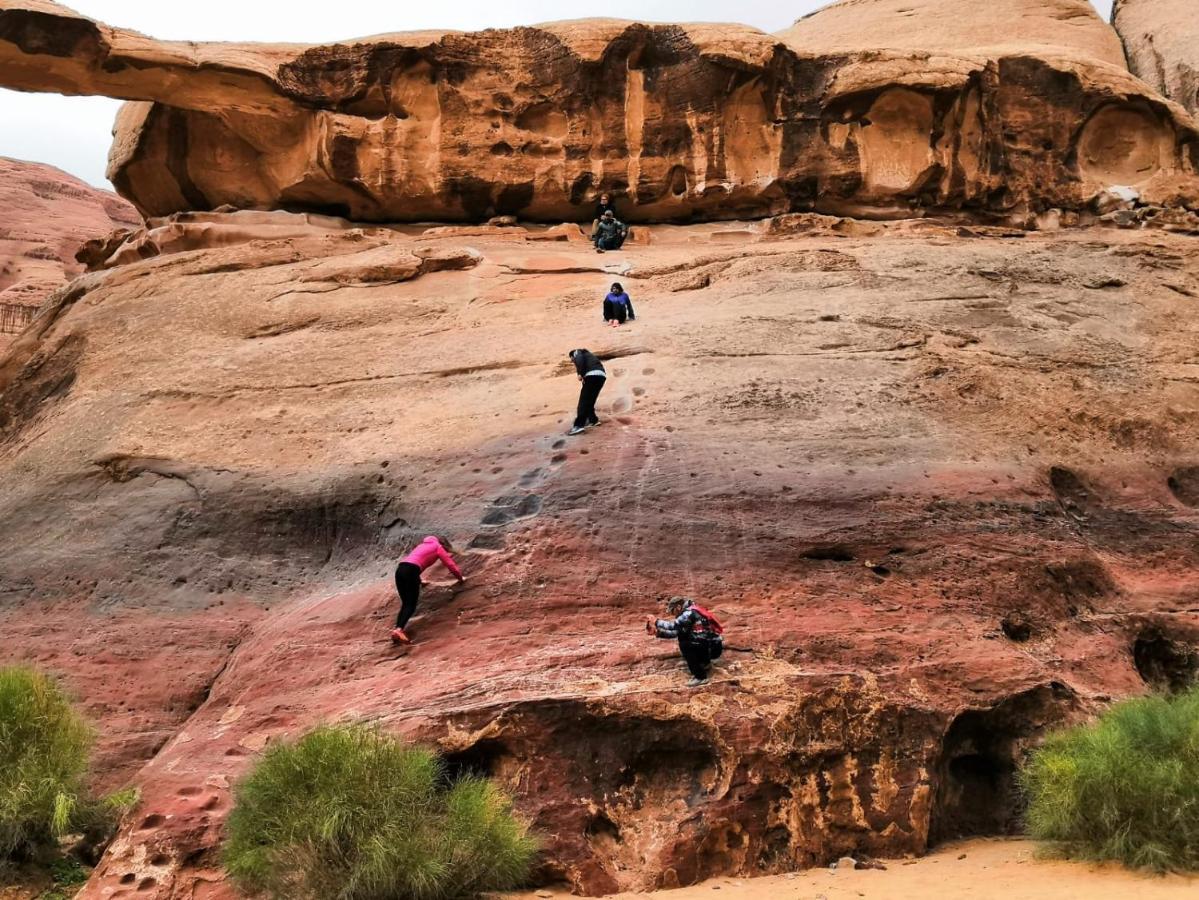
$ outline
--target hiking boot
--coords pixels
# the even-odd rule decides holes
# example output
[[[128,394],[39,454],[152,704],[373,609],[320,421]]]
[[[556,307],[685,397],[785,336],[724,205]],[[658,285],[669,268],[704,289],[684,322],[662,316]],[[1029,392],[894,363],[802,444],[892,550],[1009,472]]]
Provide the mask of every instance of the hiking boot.
[[[568,436],[572,436],[580,434],[585,431],[585,426],[573,426],[567,433]]]
[[[698,678],[692,677],[687,683],[687,687],[694,688],[705,684],[708,682],[708,678]]]
[[[391,639],[393,643],[406,645],[412,643],[411,638],[407,635],[403,629],[396,627],[391,633]]]

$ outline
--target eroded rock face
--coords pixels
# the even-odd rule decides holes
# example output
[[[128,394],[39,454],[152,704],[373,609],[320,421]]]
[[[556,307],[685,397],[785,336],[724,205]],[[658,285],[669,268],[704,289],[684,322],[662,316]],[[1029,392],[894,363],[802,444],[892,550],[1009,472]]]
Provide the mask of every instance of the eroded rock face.
[[[110,192],[99,190],[53,167],[0,157],[0,233],[0,347],[6,346],[42,302],[68,279],[84,269],[74,257],[84,241],[106,235],[119,227],[134,228],[141,219],[130,205]]]
[[[330,213],[362,221],[481,220],[500,214],[538,220],[588,219],[598,193],[611,192],[628,221],[728,219],[813,210],[895,218],[944,208],[1019,219],[1045,208],[1080,208],[1111,183],[1132,183],[1156,203],[1198,202],[1195,125],[1186,112],[1155,94],[1122,67],[1117,39],[1083,0],[981,4],[960,2],[837,4],[775,37],[741,26],[591,20],[469,34],[421,32],[312,47],[166,43],[94,23],[44,2],[0,1],[0,84],[21,89],[111,94],[134,100],[119,117],[109,177],[148,216],[222,206]],[[920,17],[962,22],[943,35]],[[1038,33],[1031,42],[1013,43],[1008,34]]]
[[[922,222],[869,225],[802,215],[770,223],[653,228],[650,242],[611,256],[522,234],[427,234],[279,214],[185,215],[132,236],[72,285],[0,363],[0,660],[27,659],[63,676],[99,726],[103,786],[135,780],[144,795],[83,896],[230,897],[218,854],[233,785],[264,747],[325,720],[364,719],[439,747],[455,769],[487,772],[508,787],[548,841],[538,877],[589,893],[687,883],[708,875],[783,871],[852,853],[905,854],[962,834],[1005,832],[1017,818],[1010,788],[1020,756],[1047,729],[1117,698],[1195,676],[1199,396],[1193,373],[1199,252],[1193,237],[1121,230],[1032,234]],[[710,687],[688,692],[676,647],[646,637],[640,626],[674,593],[703,597],[729,624],[728,648]],[[394,562],[412,542],[435,530],[455,539],[470,577],[463,591],[435,582],[421,600],[410,653],[390,647]],[[577,389],[565,352],[586,345],[609,360],[599,430],[564,438]],[[639,318],[618,331],[601,323],[599,300],[616,277],[631,291]]]
[[[1199,114],[1199,17],[1193,4],[1185,0],[1116,0],[1113,12],[1113,22],[1123,41],[1129,66],[1133,72],[1168,98],[1185,107],[1193,114]]]
[[[991,57],[1026,54],[1069,57],[1088,64],[1100,63],[1122,69],[1126,66],[1118,35],[1102,20],[1089,0],[1001,0],[995,3],[966,3],[961,0],[837,0],[803,17],[780,35],[792,46],[809,53],[870,51],[883,49],[942,55]]]

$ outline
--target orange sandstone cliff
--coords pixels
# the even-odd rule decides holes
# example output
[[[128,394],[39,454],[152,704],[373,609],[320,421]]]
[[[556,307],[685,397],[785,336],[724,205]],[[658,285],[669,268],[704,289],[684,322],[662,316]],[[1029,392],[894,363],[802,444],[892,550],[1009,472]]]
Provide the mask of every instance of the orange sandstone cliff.
[[[91,21],[45,0],[3,0],[0,4],[0,85],[20,89],[108,95],[132,99],[119,118],[109,173],[118,190],[148,216],[223,206],[329,213],[366,221],[477,220],[504,213],[535,220],[589,219],[592,203],[601,190],[628,198],[621,213],[631,221],[730,219],[812,210],[887,218],[948,209],[1016,219],[1050,208],[1080,209],[1111,184],[1132,185],[1157,203],[1198,202],[1195,123],[1188,113],[1127,72],[1116,36],[1085,0],[975,4],[956,0],[841,2],[775,36],[733,25],[652,25],[616,20],[590,20],[475,33],[401,33],[321,46],[167,43]]]

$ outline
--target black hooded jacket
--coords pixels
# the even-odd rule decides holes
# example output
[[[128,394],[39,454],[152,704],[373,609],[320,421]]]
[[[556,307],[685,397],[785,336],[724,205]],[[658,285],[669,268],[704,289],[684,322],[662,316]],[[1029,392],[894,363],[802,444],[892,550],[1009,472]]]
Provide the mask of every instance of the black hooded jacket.
[[[589,373],[594,371],[605,372],[604,366],[599,358],[588,350],[577,350],[572,352],[571,358],[580,377],[584,377]]]

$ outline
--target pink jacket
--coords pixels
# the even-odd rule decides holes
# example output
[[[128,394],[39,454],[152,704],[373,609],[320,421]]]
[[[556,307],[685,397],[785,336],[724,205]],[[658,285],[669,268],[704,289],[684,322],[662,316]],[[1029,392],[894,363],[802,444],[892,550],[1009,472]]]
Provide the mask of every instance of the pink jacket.
[[[439,560],[447,567],[454,576],[460,579],[463,577],[459,568],[451,556],[436,537],[429,536],[404,558],[403,562],[414,564],[420,568],[422,572]]]

